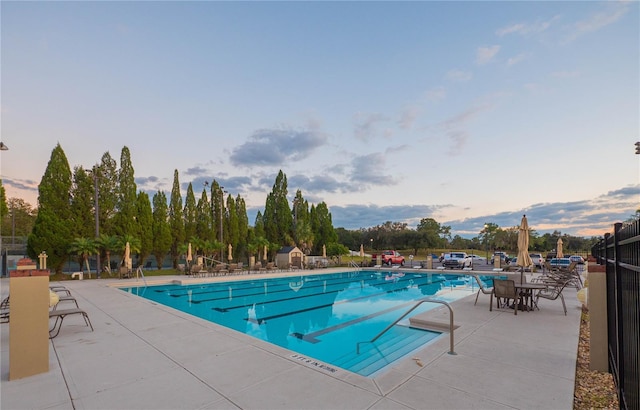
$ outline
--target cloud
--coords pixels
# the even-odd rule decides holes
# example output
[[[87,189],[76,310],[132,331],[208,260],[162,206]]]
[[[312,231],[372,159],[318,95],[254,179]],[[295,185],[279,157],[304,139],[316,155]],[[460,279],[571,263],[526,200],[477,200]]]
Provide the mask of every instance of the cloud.
[[[496,30],[496,35],[500,36],[500,37],[511,34],[517,34],[521,35],[526,36],[543,32],[547,30],[551,25],[555,21],[561,17],[557,15],[546,21],[541,21],[539,20],[533,23],[518,23],[507,26],[500,29]]]
[[[33,180],[26,180],[9,178],[3,177],[2,179],[2,183],[5,188],[10,188],[18,190],[22,190],[32,192],[38,192],[38,187],[39,183]]]
[[[440,86],[427,91],[425,94],[426,99],[429,101],[434,102],[442,100],[446,97],[446,90],[444,87]]]
[[[525,60],[529,57],[529,53],[521,53],[513,57],[510,57],[507,61],[507,66],[510,67],[521,62]]]
[[[380,123],[387,122],[389,119],[381,113],[363,114],[365,113],[356,113],[354,120],[355,123],[354,128],[354,134],[356,138],[365,141],[369,141],[379,133],[378,128]]]
[[[193,168],[189,168],[185,171],[183,172],[187,175],[202,175],[207,173],[208,171],[205,169],[201,167],[191,167]]]
[[[342,227],[346,229],[353,230],[381,225],[388,221],[408,223],[414,229],[421,219],[432,217],[440,210],[449,206],[446,205],[419,205],[403,206],[399,205],[389,206],[367,205],[348,205],[344,206],[330,206],[330,210],[334,227]]]
[[[398,122],[400,128],[407,130],[411,129],[417,118],[419,111],[417,107],[408,107],[402,112],[401,117]]]
[[[594,13],[586,19],[576,22],[569,27],[570,32],[565,41],[567,43],[572,41],[583,35],[597,31],[617,21],[629,11],[629,2],[622,2],[608,2],[604,5],[609,9],[600,12]]]
[[[298,161],[306,158],[314,151],[327,143],[327,137],[324,133],[314,130],[272,129],[263,129],[254,132],[245,143],[233,149],[229,158],[232,165],[249,167],[254,166],[270,166],[281,165],[289,161]]]
[[[439,125],[446,129],[450,129],[460,127],[465,125],[475,117],[479,114],[489,109],[493,106],[488,103],[482,103],[471,107],[464,111],[439,123]]]
[[[498,45],[494,45],[492,46],[486,46],[478,48],[476,54],[476,64],[483,65],[488,63],[496,56],[499,51],[501,47]]]
[[[469,135],[467,131],[461,130],[454,130],[446,132],[446,135],[451,143],[449,148],[447,152],[451,156],[457,156],[462,153],[468,139]]]
[[[580,201],[534,204],[526,208],[494,214],[455,220],[439,220],[437,216],[442,211],[456,206],[449,204],[428,204],[404,206],[400,205],[389,206],[363,205],[329,206],[334,226],[352,230],[371,227],[390,221],[404,223],[414,230],[422,218],[434,217],[440,224],[451,226],[452,234],[470,238],[476,236],[483,228],[485,223],[494,223],[503,228],[513,227],[519,224],[522,215],[526,214],[531,228],[541,235],[555,231],[577,236],[600,236],[612,231],[613,223],[627,220],[637,207],[637,198],[640,185],[635,185],[612,191],[593,199]]]
[[[453,69],[449,71],[448,71],[446,75],[447,79],[453,82],[466,82],[472,79],[473,74],[470,72],[457,69]]]
[[[356,190],[360,191],[364,189],[361,185],[372,186],[390,186],[396,183],[395,179],[392,176],[383,174],[382,171],[386,163],[386,156],[382,153],[374,153],[356,157],[352,159],[351,166],[352,170],[348,177]]]

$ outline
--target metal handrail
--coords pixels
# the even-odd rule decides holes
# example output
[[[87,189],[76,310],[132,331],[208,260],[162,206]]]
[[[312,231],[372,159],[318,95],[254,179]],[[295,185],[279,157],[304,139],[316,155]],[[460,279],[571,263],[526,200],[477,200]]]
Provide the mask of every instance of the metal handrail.
[[[361,269],[361,266],[357,264],[357,263],[352,260],[350,262],[350,266],[353,267]]]
[[[447,302],[436,299],[426,298],[419,301],[399,318],[389,325],[372,339],[370,341],[358,342],[357,345],[357,354],[360,354],[360,344],[367,343],[374,343],[377,339],[394,326],[401,320],[423,303],[427,302],[443,304],[449,309],[450,313],[450,322],[449,326],[450,340],[450,350],[448,353],[452,355],[456,355],[454,348],[454,315],[453,311],[451,307]]]
[[[145,274],[144,276],[143,270],[141,266],[138,266],[137,270],[136,271],[136,279],[138,278],[138,274],[142,276],[143,281],[145,285],[145,286],[149,286],[148,285],[146,281]]]

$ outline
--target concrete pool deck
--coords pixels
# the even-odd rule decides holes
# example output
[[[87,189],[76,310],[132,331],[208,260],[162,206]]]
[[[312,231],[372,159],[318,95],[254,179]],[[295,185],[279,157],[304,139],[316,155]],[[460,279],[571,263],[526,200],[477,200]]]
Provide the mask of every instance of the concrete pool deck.
[[[568,313],[564,315],[561,301],[539,300],[540,311],[515,313],[510,309],[489,310],[489,295],[481,294],[475,307],[475,293],[451,304],[455,317],[455,355],[448,354],[450,338],[448,333],[370,378],[339,369],[333,372],[312,361],[298,360],[293,352],[114,288],[119,282],[129,286],[142,283],[135,280],[102,279],[64,282],[90,317],[95,331],[91,332],[80,317],[68,316],[59,335],[49,342],[49,372],[9,382],[9,324],[1,325],[0,404],[1,409],[395,409],[572,409],[581,306],[574,289],[564,290]],[[425,313],[428,319],[449,323],[449,310],[442,306]],[[3,277],[0,281],[2,298],[9,294],[9,280]],[[148,277],[149,284],[184,277]],[[307,272],[313,274],[332,272],[326,269]],[[268,275],[283,275],[300,276],[300,272]],[[247,274],[230,279],[247,279]],[[225,277],[201,280],[229,280]]]

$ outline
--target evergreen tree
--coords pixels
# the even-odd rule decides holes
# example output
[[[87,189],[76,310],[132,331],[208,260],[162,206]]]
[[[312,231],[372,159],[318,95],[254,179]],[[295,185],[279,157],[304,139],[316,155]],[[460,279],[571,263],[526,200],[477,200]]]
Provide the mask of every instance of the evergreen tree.
[[[249,226],[245,200],[239,195],[237,195],[236,200],[236,211],[238,222],[238,255],[247,255],[248,257],[247,251],[248,251],[247,247],[249,243]]]
[[[212,224],[212,218],[211,205],[207,196],[206,187],[203,189],[201,197],[198,202],[196,212],[196,236],[206,242],[216,240],[215,231]]]
[[[52,152],[51,157],[39,186],[39,194],[38,199],[39,207],[38,212],[32,233],[28,236],[27,247],[27,255],[34,259],[44,250],[48,256],[47,264],[54,272],[60,272],[67,259],[69,245],[73,240],[69,223],[71,218],[70,195],[72,184],[72,176],[68,161],[62,148],[58,142]]]
[[[254,223],[254,230],[253,228],[254,237],[261,237],[266,238],[266,236],[264,228],[264,219],[262,213],[258,210]]]
[[[312,228],[308,206],[308,202],[304,199],[300,190],[297,190],[296,195],[293,201],[293,205],[292,210],[294,230],[293,231],[295,244],[308,256],[312,251],[315,236]]]
[[[218,255],[221,261],[224,256],[224,245],[226,241],[225,222],[226,217],[224,203],[224,192],[223,187],[219,185],[217,181],[213,179],[211,190],[212,223],[216,241],[217,241],[220,247]]]
[[[80,166],[75,166],[73,176],[73,184],[71,194],[71,212],[72,216],[71,223],[71,234],[76,238],[93,238],[95,234],[94,199],[94,188],[92,175]]]
[[[183,214],[185,227],[185,238],[189,239],[196,236],[197,230],[197,222],[196,218],[197,212],[196,202],[191,181],[188,186]]]
[[[170,248],[173,269],[177,268],[178,260],[180,255],[179,246],[183,244],[185,240],[185,230],[183,217],[183,209],[177,168],[174,172],[174,177],[170,203],[169,206],[169,222],[172,239],[171,250]]]
[[[5,190],[2,183],[2,179],[0,179],[0,221],[3,221],[4,219],[8,214],[8,210],[6,194]]]
[[[314,231],[315,242],[314,251],[315,254],[321,254],[322,245],[327,246],[338,241],[338,236],[334,229],[332,222],[332,217],[325,202],[321,202],[315,207],[312,225],[316,227]]]
[[[143,266],[153,250],[153,216],[151,204],[148,194],[144,191],[140,191],[137,198],[137,230],[136,234],[138,238],[140,238],[139,265]]]
[[[117,212],[115,216],[114,227],[114,233],[121,236],[126,235],[131,235],[135,234],[136,226],[136,214],[137,208],[136,204],[137,194],[137,188],[134,177],[134,170],[131,161],[129,148],[125,146],[121,152],[120,169],[118,173],[118,183],[116,191],[116,208]]]
[[[116,161],[110,156],[109,152],[105,152],[102,157],[100,165],[93,169],[98,182],[99,225],[101,234],[113,235],[116,234],[113,227],[113,219],[116,212],[118,177]]]
[[[31,205],[20,198],[9,198],[7,202],[9,212],[2,221],[2,226],[0,230],[5,237],[10,234],[18,238],[26,238],[32,230],[34,225],[37,214],[37,210],[32,208]]]
[[[152,253],[155,257],[158,269],[162,269],[164,258],[170,252],[172,244],[171,228],[168,222],[168,210],[167,199],[165,193],[159,190],[153,197],[153,248]]]
[[[280,170],[277,176],[271,192],[267,197],[263,219],[266,237],[274,246],[293,245],[293,219],[287,198],[287,179],[285,174]]]

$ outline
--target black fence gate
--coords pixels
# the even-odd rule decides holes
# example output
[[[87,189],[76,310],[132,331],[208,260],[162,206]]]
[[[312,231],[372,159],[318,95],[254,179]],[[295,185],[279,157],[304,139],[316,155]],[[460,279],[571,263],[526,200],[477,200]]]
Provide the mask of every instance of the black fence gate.
[[[608,346],[609,370],[612,374],[617,388],[621,409],[640,410],[640,220],[624,224],[620,223],[614,224],[614,232],[605,234],[604,238],[592,248],[592,254],[600,265],[606,265],[607,300]]]

